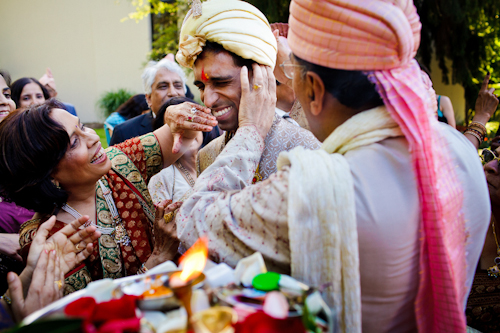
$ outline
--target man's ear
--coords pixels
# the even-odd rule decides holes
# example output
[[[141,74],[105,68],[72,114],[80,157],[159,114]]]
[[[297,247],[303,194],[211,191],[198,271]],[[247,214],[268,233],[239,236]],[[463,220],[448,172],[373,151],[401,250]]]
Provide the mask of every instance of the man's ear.
[[[151,94],[145,94],[145,97],[149,108],[151,108]]]
[[[307,93],[310,100],[310,111],[312,115],[317,116],[321,113],[323,109],[325,93],[326,93],[324,84],[322,80],[319,75],[312,71],[308,71],[306,75],[307,87]]]

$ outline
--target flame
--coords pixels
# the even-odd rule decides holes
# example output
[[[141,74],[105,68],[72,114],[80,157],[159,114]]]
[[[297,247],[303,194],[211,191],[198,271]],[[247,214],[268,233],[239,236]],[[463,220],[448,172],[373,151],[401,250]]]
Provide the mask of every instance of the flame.
[[[188,249],[180,259],[180,263],[184,266],[180,275],[180,279],[186,282],[197,277],[203,270],[206,264],[208,253],[208,239],[205,237],[200,237],[190,249]]]

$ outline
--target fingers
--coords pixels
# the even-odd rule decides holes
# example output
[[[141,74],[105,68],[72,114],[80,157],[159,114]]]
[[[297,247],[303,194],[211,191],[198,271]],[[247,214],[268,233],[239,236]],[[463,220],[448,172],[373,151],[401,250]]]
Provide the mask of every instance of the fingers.
[[[268,88],[270,96],[276,96],[276,79],[274,75],[273,71],[270,66],[265,66],[265,69],[267,73],[268,83]]]
[[[56,217],[55,216],[51,216],[46,222],[42,223],[41,224],[36,234],[34,242],[44,242],[46,241],[50,231],[53,227],[56,221]]]
[[[255,63],[252,65],[253,71],[253,87],[255,91],[256,89],[258,93],[261,93],[267,90],[267,83],[264,79],[263,77],[263,73],[261,69],[261,66]]]
[[[59,290],[55,283],[56,279],[55,278],[55,273],[56,259],[57,261],[55,250],[49,252],[49,256],[47,265],[37,265],[35,272],[38,271],[38,279],[44,280],[44,290],[50,291],[51,290]],[[35,278],[35,273],[32,277]]]
[[[250,85],[248,75],[248,68],[245,66],[244,65],[241,69],[240,74],[240,78],[242,93],[246,93],[248,94],[250,90]]]
[[[60,232],[69,238],[72,235],[77,231],[79,230],[80,226],[84,225],[89,219],[88,215],[83,215],[76,220],[67,225],[59,231],[57,232]]]
[[[171,204],[166,207],[166,213],[168,213],[176,210],[181,207],[182,203],[183,202],[176,202]]]
[[[88,243],[83,251],[82,251],[76,255],[76,265],[80,264],[83,261],[91,255],[89,254],[92,254],[94,247],[93,243]],[[63,276],[65,272],[63,270]]]
[[[12,301],[12,309],[17,321],[19,321],[23,316],[24,302],[23,289],[21,281],[18,275],[13,272],[9,272],[7,276],[8,285],[10,294]]]
[[[155,214],[155,220],[158,221],[162,220],[164,215],[165,207],[165,201],[163,201],[156,207]]]
[[[92,225],[83,229],[79,229],[72,235],[68,238],[75,246],[81,243],[81,242],[86,243],[82,247],[82,248],[86,246],[87,243],[92,242],[98,238],[96,226]],[[100,232],[99,235],[100,237]]]
[[[487,90],[487,89],[489,82],[490,77],[490,73],[489,71],[483,80],[481,88],[481,90]]]
[[[53,299],[58,297],[55,296],[59,296],[62,295],[62,290],[63,282],[64,278],[61,278],[61,270],[59,257],[56,257],[54,263],[54,272],[53,277],[54,281],[53,286],[55,291]]]
[[[172,147],[172,152],[174,155],[178,153],[182,147],[182,141],[183,143],[182,136],[180,133],[173,133],[173,139],[174,141]]]

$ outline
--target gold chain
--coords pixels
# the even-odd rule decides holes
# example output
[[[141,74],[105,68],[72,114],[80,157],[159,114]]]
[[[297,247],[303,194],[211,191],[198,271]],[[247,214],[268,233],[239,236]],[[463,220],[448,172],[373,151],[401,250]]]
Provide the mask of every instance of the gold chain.
[[[195,182],[192,178],[189,172],[185,169],[181,163],[177,161],[175,164],[179,170],[183,172],[185,175],[190,186],[193,188],[195,184]]]

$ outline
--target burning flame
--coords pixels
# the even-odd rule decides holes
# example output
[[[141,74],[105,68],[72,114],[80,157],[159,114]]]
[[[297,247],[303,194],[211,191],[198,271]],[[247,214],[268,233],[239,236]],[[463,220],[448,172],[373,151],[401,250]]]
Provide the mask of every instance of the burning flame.
[[[208,239],[205,237],[200,237],[195,243],[192,247],[187,250],[181,258],[180,262],[183,268],[180,275],[180,279],[186,282],[197,277],[203,270],[206,264],[208,253]]]

